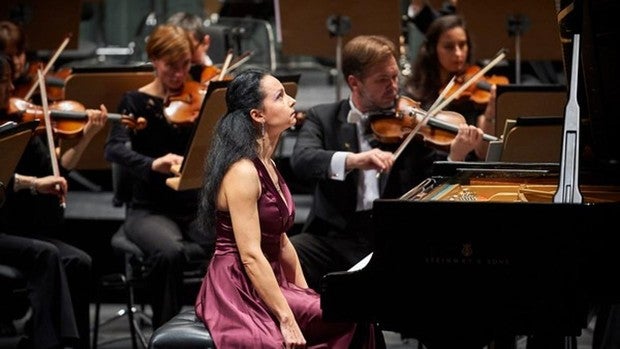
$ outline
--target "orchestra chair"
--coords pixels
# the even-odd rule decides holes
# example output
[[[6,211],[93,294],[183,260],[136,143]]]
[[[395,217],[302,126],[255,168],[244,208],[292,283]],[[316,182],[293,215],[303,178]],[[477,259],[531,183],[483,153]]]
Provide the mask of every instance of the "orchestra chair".
[[[201,320],[196,317],[194,308],[190,310],[184,310],[153,332],[149,342],[148,349],[175,349],[179,348],[190,349],[215,349],[215,345],[209,331]]]
[[[145,275],[148,270],[145,261],[146,257],[139,247],[126,237],[124,225],[121,225],[111,238],[111,245],[114,252],[122,256],[124,260],[124,272],[102,276],[99,283],[95,307],[95,321],[93,331],[92,348],[97,349],[97,346],[121,340],[127,338],[116,338],[103,342],[98,342],[99,338],[100,327],[122,317],[127,317],[133,349],[137,349],[139,342],[142,348],[147,348],[148,339],[142,325],[151,326],[150,318],[144,311],[144,304],[140,308],[136,302],[136,290],[148,291],[145,284]],[[184,241],[185,254],[188,259],[183,272],[183,282],[187,287],[198,288],[206,271],[206,267],[209,257],[202,247],[197,243],[189,241]],[[112,163],[111,167],[113,179],[114,205],[125,205],[127,210],[131,195],[130,190],[131,174],[119,164]],[[124,290],[125,306],[117,312],[115,316],[102,322],[100,320],[101,297],[104,290]]]
[[[141,275],[144,271],[142,263],[144,256],[139,247],[126,237],[123,223],[112,236],[111,241],[112,248],[115,254],[123,257],[123,272],[105,275],[100,278],[95,299],[95,314],[92,339],[92,349],[97,349],[98,346],[127,339],[126,337],[114,338],[107,340],[99,341],[99,332],[102,327],[126,316],[130,332],[130,338],[133,349],[138,349],[137,343],[138,339],[144,349],[148,340],[142,330],[142,324],[150,324],[150,318],[144,311],[144,304],[139,309],[135,304],[135,288],[140,287]],[[131,194],[130,173],[120,165],[112,163],[111,167],[113,188],[113,200],[112,204],[116,207],[123,207],[127,210]],[[114,316],[103,321],[100,320],[100,308],[104,291],[122,291],[124,295],[125,307],[118,310]]]
[[[37,120],[29,122],[15,123],[2,123],[0,126],[0,154],[2,154],[2,166],[0,166],[0,207],[4,204],[6,186],[12,178],[17,164],[32,135],[33,131],[39,123]],[[9,319],[14,319],[25,314],[30,307],[27,295],[26,280],[19,269],[8,265],[0,264],[0,316],[5,316]],[[10,338],[1,338],[0,347],[6,342],[15,340],[19,341],[19,339]]]
[[[275,36],[273,28],[268,21],[261,19],[246,17],[219,17],[216,24],[224,26],[229,28],[230,42],[236,57],[246,52],[252,52],[251,58],[244,65],[253,66],[258,66],[267,69],[272,72],[276,72],[277,66]]]
[[[231,47],[230,38],[230,28],[223,25],[212,24],[210,25],[204,26],[204,32],[210,36],[210,43],[208,51],[208,56],[210,57],[214,64],[216,64],[224,62],[228,51]]]
[[[28,292],[25,278],[19,269],[8,265],[0,264],[0,316],[7,321],[13,321],[25,317],[30,307],[28,296]],[[22,337],[18,332],[11,334],[8,333],[0,337],[0,348],[4,348],[6,344],[16,348]]]

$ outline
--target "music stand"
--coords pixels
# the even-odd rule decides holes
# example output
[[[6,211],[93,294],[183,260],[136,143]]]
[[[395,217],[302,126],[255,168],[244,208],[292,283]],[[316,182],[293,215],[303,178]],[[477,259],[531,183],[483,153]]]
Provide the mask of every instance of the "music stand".
[[[208,148],[211,142],[215,125],[220,117],[224,115],[227,109],[225,100],[227,81],[214,81],[210,82],[195,126],[192,138],[184,157],[183,161],[180,166],[173,166],[171,169],[175,176],[167,179],[166,184],[173,189],[179,191],[200,188],[203,180],[204,160],[207,154]]]
[[[562,61],[562,51],[555,7],[553,1],[524,0],[520,1],[497,1],[469,0],[458,3],[457,12],[467,21],[468,29],[474,43],[474,60],[479,60],[494,56],[499,49],[506,48],[507,44],[514,42],[511,46],[516,49],[509,51],[506,58],[515,60],[516,82],[520,84],[520,66],[521,60]]]
[[[151,69],[147,71],[137,70],[125,70],[98,72],[76,72],[68,77],[65,83],[65,99],[78,101],[87,108],[99,109],[100,104],[104,104],[110,113],[115,111],[125,92],[135,90],[147,84],[153,80],[153,73]],[[105,159],[103,151],[112,122],[108,122],[105,127],[96,134],[86,148],[74,170],[105,170],[110,168],[110,163]],[[60,154],[63,154],[78,143],[80,139],[61,139],[59,142]]]
[[[305,55],[329,58],[336,56],[336,62],[338,58],[338,45],[344,45],[353,37],[364,34],[373,34],[384,35],[393,41],[395,45],[399,45],[399,38],[401,34],[401,11],[399,2],[395,1],[369,0],[350,0],[346,1],[318,0],[304,5],[294,0],[276,0],[279,11],[275,16],[280,19],[277,32],[281,34],[282,43],[281,48],[283,54],[294,55]],[[344,31],[336,27],[343,24],[341,20],[346,17],[350,21],[350,30]],[[334,34],[330,34],[329,25],[334,26]],[[300,19],[303,19],[303,25],[299,25]],[[339,97],[339,89],[335,95]]]
[[[7,123],[0,125],[0,150],[2,167],[0,165],[0,207],[4,202],[5,188],[13,176],[15,169],[32,135],[33,131],[39,123],[39,121],[33,121],[16,124],[12,123]]]
[[[194,131],[192,138],[181,165],[172,167],[171,170],[175,176],[171,177],[166,180],[166,184],[171,188],[178,191],[193,189],[197,189],[201,187],[204,175],[204,162],[213,137],[213,131],[218,120],[226,113],[227,108],[225,99],[228,81],[214,81],[209,84]],[[295,96],[297,91],[297,82],[300,75],[292,75],[278,78],[283,84],[288,95]]]
[[[547,163],[557,163],[560,159],[562,144],[562,130],[563,118],[560,114],[553,116],[532,116],[520,117],[515,120],[513,125],[505,133],[503,139],[503,147],[500,159],[501,162],[524,162]]]
[[[527,116],[559,116],[564,114],[564,108],[566,104],[567,96],[567,87],[563,85],[524,85],[508,84],[506,85],[498,85],[496,92],[496,114],[495,135],[502,135],[505,127],[506,120]]]

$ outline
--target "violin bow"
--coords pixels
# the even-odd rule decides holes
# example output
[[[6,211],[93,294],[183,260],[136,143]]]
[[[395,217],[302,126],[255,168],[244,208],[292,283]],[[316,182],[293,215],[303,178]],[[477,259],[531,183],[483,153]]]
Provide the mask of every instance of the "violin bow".
[[[481,69],[469,79],[458,89],[446,99],[441,102],[434,110],[428,110],[431,117],[435,116],[439,112],[445,108],[450,102],[456,98],[465,90],[471,85],[475,82],[489,70],[506,57],[506,49],[501,49],[492,60],[486,66]]]
[[[53,138],[52,128],[47,99],[45,86],[45,82],[44,75],[41,69],[38,69],[38,84],[41,89],[42,105],[46,132],[49,151],[50,155],[53,174],[55,177],[60,175],[56,153],[56,150]],[[60,203],[61,207],[65,208],[66,206],[64,195],[60,197]],[[61,190],[58,184],[55,189],[59,191]]]
[[[48,73],[51,67],[52,67],[59,56],[68,44],[72,35],[71,32],[65,36],[65,38],[45,66],[42,73],[44,77]],[[24,100],[29,101],[36,89],[40,84],[35,82],[32,85],[26,95],[24,96]],[[41,90],[45,89],[45,85],[41,85]]]
[[[253,54],[253,51],[247,51],[242,54],[238,56],[235,60],[232,61],[228,69],[228,72],[230,72],[246,62],[250,59]]]
[[[220,74],[217,79],[219,81],[221,81],[224,77],[226,73],[229,68],[232,58],[233,54],[232,50],[229,50],[226,57],[221,71]]]
[[[455,83],[455,77],[453,77],[440,94],[440,95],[429,109],[421,122],[418,123],[414,129],[402,143],[396,151],[394,155],[396,159],[404,149],[423,124],[425,124],[428,119],[433,117],[445,108],[450,102],[456,98],[472,84],[503,59],[506,57],[505,49],[501,49],[496,55],[493,60],[488,63],[485,67],[481,69],[469,79],[458,89],[447,98],[445,96]]]

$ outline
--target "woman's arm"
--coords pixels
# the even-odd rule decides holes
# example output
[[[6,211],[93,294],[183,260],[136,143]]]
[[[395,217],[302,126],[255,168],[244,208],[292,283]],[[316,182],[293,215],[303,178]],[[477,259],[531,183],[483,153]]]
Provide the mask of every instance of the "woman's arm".
[[[93,138],[105,125],[107,121],[107,108],[102,104],[100,110],[90,109],[86,110],[87,117],[88,119],[83,129],[83,133],[77,144],[66,151],[60,156],[60,165],[67,170],[72,170],[78,163],[84,151]]]
[[[304,288],[308,288],[308,286],[302,270],[300,262],[293,245],[291,243],[286,234],[282,234],[281,241],[281,261],[286,278],[289,282],[293,283],[299,287]]]
[[[279,322],[286,344],[305,345],[305,340],[286,299],[282,293],[269,263],[261,250],[261,236],[257,203],[260,193],[260,184],[257,171],[252,162],[246,159],[233,164],[224,177],[217,198],[217,205],[219,209],[228,210],[231,216],[234,235],[242,262],[250,281],[271,312]]]

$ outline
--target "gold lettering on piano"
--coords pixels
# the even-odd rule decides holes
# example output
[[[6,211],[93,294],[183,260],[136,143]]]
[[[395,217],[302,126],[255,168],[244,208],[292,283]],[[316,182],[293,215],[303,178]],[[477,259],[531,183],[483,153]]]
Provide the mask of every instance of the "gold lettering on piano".
[[[504,266],[511,265],[510,259],[505,257],[488,257],[482,258],[478,257],[474,257],[466,258],[468,257],[435,256],[426,256],[424,260],[425,264],[430,265],[476,265],[499,266]]]
[[[447,251],[439,251],[435,250],[425,257],[425,264],[434,265],[477,265],[500,266],[510,265],[510,258],[503,256],[487,256],[481,257],[475,256],[475,251],[471,242],[464,242],[460,251],[460,255],[450,255],[449,245]]]

